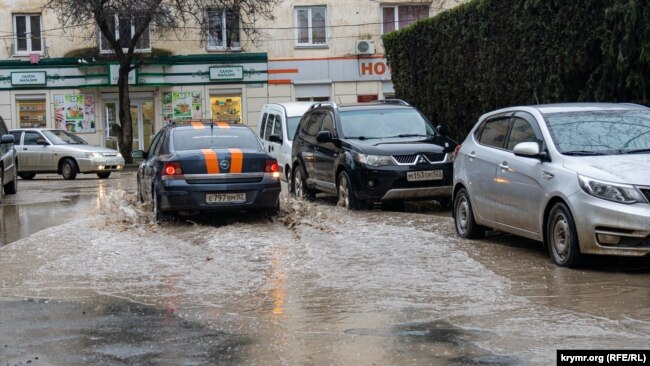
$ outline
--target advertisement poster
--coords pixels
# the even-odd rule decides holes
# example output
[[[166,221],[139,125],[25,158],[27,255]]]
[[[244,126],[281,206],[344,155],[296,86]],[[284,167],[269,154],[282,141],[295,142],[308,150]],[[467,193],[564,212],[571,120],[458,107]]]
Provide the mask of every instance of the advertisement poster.
[[[172,120],[198,119],[202,119],[201,96],[201,92],[167,92],[163,94],[163,112],[164,122],[167,123]]]
[[[54,116],[55,128],[62,129],[74,133],[94,133],[96,130],[95,122],[94,99],[94,95],[90,94],[69,94],[65,95],[54,95]]]

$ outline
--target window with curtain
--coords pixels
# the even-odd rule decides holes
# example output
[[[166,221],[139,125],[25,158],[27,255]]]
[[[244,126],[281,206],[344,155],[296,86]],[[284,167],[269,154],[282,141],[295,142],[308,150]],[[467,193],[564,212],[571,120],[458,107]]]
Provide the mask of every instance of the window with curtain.
[[[41,30],[41,14],[14,14],[13,18],[14,22],[14,41],[16,54],[43,53],[43,46]]]
[[[207,47],[209,50],[218,49],[240,49],[239,20],[239,13],[234,10],[212,10],[208,12],[208,26]]]
[[[382,6],[382,30],[383,34],[391,32],[408,26],[421,19],[428,18],[429,16],[429,5],[396,5],[392,6]]]
[[[300,46],[322,46],[327,45],[327,12],[325,6],[317,6],[313,7],[296,7],[295,10],[296,34],[296,44]]]
[[[112,13],[108,15],[109,19],[108,25],[111,32],[113,33],[123,49],[128,49],[130,41],[135,33],[136,29],[142,21],[142,17],[134,16],[127,14]],[[145,52],[151,50],[151,45],[150,28],[148,24],[147,26],[137,42],[135,48],[136,52]],[[104,53],[109,53],[113,51],[107,39],[100,33],[100,51]]]

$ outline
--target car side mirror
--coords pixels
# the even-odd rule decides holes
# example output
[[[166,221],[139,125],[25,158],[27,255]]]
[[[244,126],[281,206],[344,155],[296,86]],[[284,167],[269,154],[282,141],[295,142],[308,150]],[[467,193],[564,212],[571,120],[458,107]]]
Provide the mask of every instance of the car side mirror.
[[[542,160],[546,160],[547,156],[546,152],[540,151],[539,143],[535,142],[523,142],[516,145],[513,149],[514,154],[517,156],[533,158],[537,158]]]
[[[7,135],[2,135],[0,139],[0,143],[5,144],[14,143],[15,141],[15,140],[14,136],[10,134],[5,134]]]
[[[331,142],[333,141],[333,137],[331,131],[321,131],[317,133],[316,138],[317,141],[320,142],[324,143]]]
[[[282,144],[282,138],[278,135],[273,134],[275,135],[269,135],[269,141],[277,143]]]
[[[137,159],[144,159],[145,157],[145,152],[142,150],[136,150],[131,152],[131,157]]]
[[[41,138],[36,141],[37,146],[38,145],[47,146],[50,144],[44,139]]]
[[[447,136],[449,135],[449,131],[447,126],[442,124],[441,124],[437,126],[437,130],[439,134],[443,136]]]

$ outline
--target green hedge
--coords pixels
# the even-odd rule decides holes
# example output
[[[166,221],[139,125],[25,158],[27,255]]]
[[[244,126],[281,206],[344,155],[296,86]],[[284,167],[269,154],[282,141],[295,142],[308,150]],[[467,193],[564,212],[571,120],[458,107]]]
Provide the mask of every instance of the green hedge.
[[[386,54],[391,67],[397,96],[415,105],[434,122],[448,124],[452,136],[461,142],[480,115],[491,110],[514,105],[579,101],[636,102],[647,103],[650,87],[650,2],[646,0],[613,1],[581,0],[474,0],[401,30],[387,34],[383,38]]]

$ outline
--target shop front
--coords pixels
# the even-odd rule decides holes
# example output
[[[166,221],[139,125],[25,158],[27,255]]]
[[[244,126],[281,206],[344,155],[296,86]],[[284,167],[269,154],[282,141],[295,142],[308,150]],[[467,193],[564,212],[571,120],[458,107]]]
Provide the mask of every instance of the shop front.
[[[157,131],[171,121],[194,119],[212,119],[218,122],[243,123],[255,123],[261,106],[268,101],[267,74],[267,59],[264,53],[246,54],[169,56],[149,59],[140,68],[129,75],[130,105],[133,133],[133,149],[147,149]],[[29,127],[60,128],[79,135],[91,144],[118,149],[116,128],[119,124],[119,102],[117,88],[117,66],[106,62],[80,63],[78,59],[56,59],[44,59],[35,64],[24,61],[0,61],[0,114],[11,128]]]

